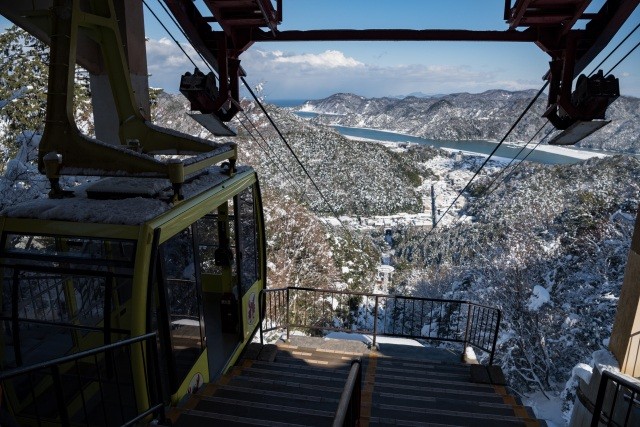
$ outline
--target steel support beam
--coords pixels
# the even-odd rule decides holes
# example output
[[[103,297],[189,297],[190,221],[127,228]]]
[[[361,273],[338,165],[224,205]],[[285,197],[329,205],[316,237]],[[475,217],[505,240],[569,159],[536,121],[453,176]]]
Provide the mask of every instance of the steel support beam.
[[[521,31],[510,30],[506,31],[484,31],[462,30],[434,29],[415,30],[409,29],[368,29],[362,30],[337,29],[333,30],[278,31],[275,35],[262,31],[254,31],[253,36],[253,42],[286,42],[309,41],[485,41],[508,42],[533,42],[537,40],[537,33],[531,30]]]
[[[585,34],[582,40],[588,40],[588,48],[582,52],[578,52],[577,60],[574,71],[574,78],[581,74],[585,69],[593,60],[607,45],[640,3],[640,0],[607,0],[595,17],[586,25]]]

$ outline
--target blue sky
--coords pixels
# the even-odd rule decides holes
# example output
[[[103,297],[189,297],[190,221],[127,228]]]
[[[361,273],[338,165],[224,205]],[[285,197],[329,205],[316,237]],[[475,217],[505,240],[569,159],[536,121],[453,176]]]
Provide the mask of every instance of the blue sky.
[[[301,42],[297,43],[255,43],[241,58],[248,75],[247,80],[253,84],[262,83],[263,93],[268,99],[306,99],[321,98],[337,92],[351,92],[366,96],[402,95],[417,92],[431,94],[461,92],[481,92],[485,90],[499,88],[514,90],[540,87],[543,83],[541,79],[548,69],[548,56],[532,43],[421,42]],[[390,2],[378,0],[284,0],[282,30],[330,28],[408,28],[412,29],[433,28],[486,30],[503,30],[507,28],[503,20],[504,0],[459,0],[455,2],[431,0],[405,0]],[[640,48],[613,73],[620,77],[623,94],[640,96]],[[602,67],[607,71],[617,60],[640,40],[640,30]],[[640,20],[640,10],[637,10],[620,32],[622,39]],[[155,40],[165,36],[150,19],[148,32]],[[588,11],[597,11],[604,0],[594,0]]]
[[[261,84],[266,99],[310,99],[321,98],[337,92],[350,92],[365,96],[402,95],[417,92],[432,94],[460,92],[475,93],[498,88],[512,90],[541,87],[541,79],[548,68],[548,56],[532,43],[381,42],[310,42],[305,43],[257,43],[241,56],[243,66],[248,73],[247,80],[254,85]],[[282,30],[330,28],[434,28],[492,30],[503,30],[507,28],[503,20],[504,0],[461,0],[455,1],[423,0],[399,0],[391,2],[379,0],[284,0]],[[152,17],[147,13],[146,26],[150,79],[150,84],[175,93],[180,75],[194,67]],[[620,78],[621,93],[640,97],[640,47],[613,73]],[[156,0],[146,1],[165,22],[173,34],[182,42],[192,58],[197,62],[197,56],[162,11]],[[603,66],[605,72],[640,40],[640,30]],[[640,9],[635,11],[605,54],[640,21]],[[594,0],[589,11],[598,9],[604,0]]]

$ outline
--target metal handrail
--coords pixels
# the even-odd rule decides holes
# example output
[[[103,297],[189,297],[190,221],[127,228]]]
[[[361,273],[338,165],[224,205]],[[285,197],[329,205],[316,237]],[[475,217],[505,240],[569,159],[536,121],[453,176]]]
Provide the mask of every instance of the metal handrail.
[[[139,343],[141,351],[145,351],[141,344],[147,342],[147,353],[144,364],[144,376],[149,400],[147,408],[138,408],[136,403],[136,415],[129,420],[122,419],[123,425],[132,425],[154,414],[161,423],[165,422],[164,404],[160,390],[161,379],[159,361],[156,344],[157,336],[154,332],[84,351],[35,364],[14,369],[0,373],[0,382],[5,382],[18,377],[25,377],[31,379],[34,374],[43,371],[48,371],[55,391],[55,398],[60,422],[64,425],[69,425],[70,419],[63,389],[63,371],[60,367],[73,362],[78,370],[77,363],[82,360],[93,360],[97,365],[100,355],[105,354],[104,360],[112,362],[112,352]],[[101,397],[104,398],[103,393],[101,376],[98,370],[97,377],[92,380],[98,384]],[[116,371],[114,376],[119,393],[121,384]],[[34,403],[36,398],[32,383],[31,393]],[[43,421],[38,414],[36,405],[36,416],[39,424]],[[85,403],[84,394],[80,390],[82,401],[83,407]],[[107,372],[115,367],[106,366]],[[97,370],[101,369],[96,365]]]
[[[66,356],[27,366],[14,369],[0,373],[0,382],[14,377],[30,373],[31,371],[47,369],[55,365],[59,365],[99,354],[109,350],[113,350],[122,347],[139,342],[144,341],[156,336],[155,332],[127,339],[92,349]]]
[[[331,331],[339,331],[371,334],[374,348],[378,336],[390,336],[461,343],[465,348],[470,345],[489,354],[489,365],[493,364],[497,343],[498,332],[501,319],[501,310],[464,300],[458,300],[344,291],[296,287],[265,289],[261,294],[262,305],[267,311],[261,333],[277,329],[286,328],[288,339],[291,328],[301,328]],[[364,313],[356,313],[364,316],[372,321],[363,327],[356,325],[353,319],[353,307],[349,307],[349,302],[340,302],[338,297],[365,298]],[[312,304],[302,312],[294,307],[300,300],[300,293],[310,293],[321,294],[316,300],[332,298],[330,303]],[[335,318],[335,301],[349,319],[342,317],[338,324],[328,322],[327,318]],[[381,305],[387,308],[392,307],[394,313],[382,310]],[[379,319],[381,312],[384,319]],[[444,319],[449,323],[442,323]]]
[[[598,427],[601,422],[608,426],[612,425],[619,426],[638,425],[636,424],[640,419],[640,402],[638,398],[640,395],[640,382],[631,377],[626,376],[622,374],[610,371],[603,371],[594,408],[591,423],[591,427]],[[630,419],[634,406],[636,410],[635,420],[635,424],[629,424]],[[612,393],[607,393],[609,383],[616,384]],[[618,404],[620,400],[626,401],[627,406],[626,411]],[[608,413],[604,411],[605,400],[609,401],[609,408]],[[622,390],[623,386],[626,390]]]
[[[333,427],[352,426],[356,426],[360,417],[361,395],[362,371],[362,360],[359,358],[352,361],[351,368],[340,399],[332,425]]]

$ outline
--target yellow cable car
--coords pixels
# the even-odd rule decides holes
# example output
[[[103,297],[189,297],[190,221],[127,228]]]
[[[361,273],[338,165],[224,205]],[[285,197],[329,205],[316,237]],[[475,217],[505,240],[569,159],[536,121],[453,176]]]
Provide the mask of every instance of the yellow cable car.
[[[107,178],[77,189],[72,199],[39,199],[6,209],[0,221],[2,245],[0,252],[3,273],[1,354],[3,370],[36,365],[155,331],[162,368],[164,393],[175,404],[188,392],[221,374],[234,363],[260,325],[259,295],[265,284],[264,230],[258,181],[253,169],[241,166],[233,176],[214,166],[183,185],[184,201],[175,205],[170,202],[170,192],[153,189],[162,187],[161,179]],[[138,409],[149,407],[149,389],[147,367],[150,357],[143,351],[116,351],[99,353],[93,366],[77,361],[59,364],[61,378],[71,377],[75,370],[84,370],[86,385],[75,388],[78,396],[71,396],[67,408],[70,421],[78,411],[103,411],[88,404],[95,395],[102,393],[99,376],[107,377],[110,365],[120,373],[131,371],[129,399],[135,398]],[[48,375],[6,380],[4,390],[16,418],[25,424],[30,419],[48,419],[36,403],[55,391],[55,381]],[[124,197],[120,192],[129,186],[132,190]],[[61,420],[57,409],[51,420]],[[141,412],[132,410],[124,420]],[[127,410],[126,402],[118,411]]]
[[[54,0],[40,3],[0,1],[0,12],[50,44],[49,82],[45,128],[39,146],[39,167],[52,184],[49,198],[35,200],[7,208],[0,215],[0,268],[3,276],[0,297],[0,424],[7,412],[22,425],[129,425],[161,414],[167,403],[177,404],[188,392],[219,376],[232,366],[260,326],[259,298],[266,281],[265,241],[260,191],[256,173],[250,167],[236,166],[237,148],[234,143],[217,143],[159,127],[150,121],[141,2]],[[80,133],[74,119],[74,81],[76,61],[90,70],[97,140]],[[62,175],[102,177],[77,187],[63,189],[59,181]]]

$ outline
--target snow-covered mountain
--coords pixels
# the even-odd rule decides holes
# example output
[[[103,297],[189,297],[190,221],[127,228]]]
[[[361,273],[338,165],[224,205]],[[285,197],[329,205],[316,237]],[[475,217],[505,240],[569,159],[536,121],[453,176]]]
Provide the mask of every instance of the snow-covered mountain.
[[[314,120],[320,123],[389,130],[437,140],[500,140],[537,92],[535,90],[515,91],[491,90],[478,94],[460,93],[426,98],[409,96],[402,99],[392,98],[369,98],[347,93],[340,93],[321,100],[309,101],[302,106],[302,110],[322,114]],[[609,108],[607,115],[613,122],[579,143],[582,148],[599,149],[620,152],[640,153],[640,102],[639,98],[621,96]],[[542,114],[546,108],[546,98],[542,95],[510,136],[509,141],[528,141],[544,122]]]

